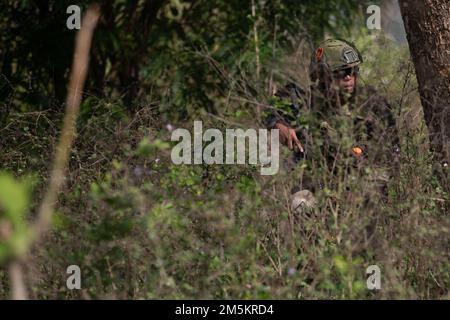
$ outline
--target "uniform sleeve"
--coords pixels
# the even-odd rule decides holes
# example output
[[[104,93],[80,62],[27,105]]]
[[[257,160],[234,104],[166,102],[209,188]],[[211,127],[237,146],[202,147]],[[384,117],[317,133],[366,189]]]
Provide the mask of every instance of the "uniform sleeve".
[[[396,123],[396,117],[392,108],[385,97],[379,96],[379,105],[377,109],[379,116],[383,119],[386,126],[387,133],[386,134],[389,139],[391,144],[394,151],[399,148],[399,136]]]
[[[394,165],[398,163],[400,152],[400,141],[396,123],[396,116],[391,106],[388,102],[386,98],[376,93],[373,97],[373,110],[377,117],[381,122],[382,132],[377,132],[380,136],[376,139],[382,143],[386,158],[389,159],[390,163]]]

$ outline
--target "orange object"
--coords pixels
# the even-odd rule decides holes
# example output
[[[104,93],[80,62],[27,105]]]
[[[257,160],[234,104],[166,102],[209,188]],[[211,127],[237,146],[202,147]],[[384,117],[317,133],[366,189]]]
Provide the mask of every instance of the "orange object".
[[[358,147],[353,147],[352,150],[355,156],[361,156],[362,152],[362,149]]]
[[[319,47],[316,51],[316,60],[317,62],[321,61],[324,51],[325,50],[321,47]]]

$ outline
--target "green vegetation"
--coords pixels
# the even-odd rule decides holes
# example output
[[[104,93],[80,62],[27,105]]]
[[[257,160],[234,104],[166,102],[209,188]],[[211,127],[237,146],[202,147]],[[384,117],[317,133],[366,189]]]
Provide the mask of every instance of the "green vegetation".
[[[94,37],[89,82],[82,103],[65,183],[52,218],[52,229],[34,244],[29,227],[43,198],[64,110],[62,104],[72,55],[74,31],[65,30],[65,1],[49,1],[51,9],[39,1],[7,0],[0,5],[1,75],[9,81],[0,82],[0,135],[0,299],[12,295],[7,263],[31,247],[25,259],[24,276],[30,297],[40,299],[109,298],[132,299],[310,299],[449,298],[450,281],[450,220],[447,197],[433,172],[416,82],[407,47],[393,44],[378,31],[365,30],[364,1],[256,1],[256,17],[252,16],[251,5],[238,1],[146,1],[156,7],[148,8],[144,1],[101,1],[103,18]],[[170,127],[192,128],[192,120],[202,120],[206,128],[262,128],[263,107],[268,104],[273,91],[291,79],[305,87],[308,83],[307,69],[313,44],[331,35],[352,38],[365,58],[360,81],[376,86],[396,110],[401,140],[400,169],[389,183],[388,200],[383,198],[374,182],[354,180],[356,176],[335,177],[337,188],[319,194],[319,207],[309,215],[299,216],[290,210],[289,194],[303,168],[282,169],[276,176],[261,176],[258,167],[247,165],[173,165],[170,158]],[[66,289],[66,268],[74,263],[82,270],[82,291]],[[368,291],[366,284],[368,265],[379,265],[382,275],[382,290]],[[254,27],[257,23],[259,56],[255,51]],[[280,155],[288,160],[290,152],[284,147]],[[261,64],[257,74],[256,54]]]

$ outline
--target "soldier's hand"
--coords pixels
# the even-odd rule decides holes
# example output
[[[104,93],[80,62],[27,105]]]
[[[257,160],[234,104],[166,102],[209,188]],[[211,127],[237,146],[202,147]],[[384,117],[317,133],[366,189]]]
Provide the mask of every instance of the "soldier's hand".
[[[275,125],[275,129],[279,129],[281,141],[283,144],[287,145],[290,150],[294,150],[296,152],[304,152],[304,149],[301,143],[298,139],[295,130],[279,122]]]

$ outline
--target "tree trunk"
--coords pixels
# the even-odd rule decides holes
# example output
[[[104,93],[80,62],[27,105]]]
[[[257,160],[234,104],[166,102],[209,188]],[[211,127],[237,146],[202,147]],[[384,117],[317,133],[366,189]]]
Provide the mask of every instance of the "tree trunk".
[[[399,0],[400,7],[413,62],[415,66],[422,106],[423,106],[425,119],[430,136],[430,145],[436,160],[448,163],[450,152],[450,0]]]

